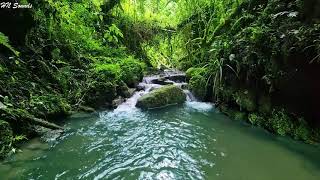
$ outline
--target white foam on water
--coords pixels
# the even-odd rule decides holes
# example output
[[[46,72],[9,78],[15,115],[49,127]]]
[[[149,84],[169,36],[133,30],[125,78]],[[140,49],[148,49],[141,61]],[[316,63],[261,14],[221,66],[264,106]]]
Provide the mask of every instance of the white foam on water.
[[[214,105],[211,103],[200,102],[194,101],[187,101],[185,104],[187,108],[195,110],[202,112],[206,112],[211,111],[214,109]]]

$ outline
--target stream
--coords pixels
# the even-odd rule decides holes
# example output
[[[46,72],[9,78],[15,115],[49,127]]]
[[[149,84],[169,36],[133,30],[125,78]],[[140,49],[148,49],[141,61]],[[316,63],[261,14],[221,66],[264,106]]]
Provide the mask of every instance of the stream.
[[[114,110],[108,110],[90,114],[86,113],[76,114],[67,119],[65,125],[66,131],[57,141],[48,139],[46,143],[41,142],[39,138],[33,139],[21,147],[22,152],[16,154],[0,164],[0,179],[32,179],[36,180],[51,179],[146,179],[157,179],[161,180],[182,179],[253,180],[320,180],[320,151],[319,147],[302,143],[286,137],[275,136],[259,128],[253,127],[245,123],[232,120],[222,114],[210,103],[197,102],[190,92],[186,91],[189,100],[184,104],[146,111],[141,110],[135,107],[135,103],[140,96],[159,86],[151,83],[150,79],[145,78],[143,85],[145,89],[137,92],[124,103]],[[183,86],[182,82],[176,84]]]

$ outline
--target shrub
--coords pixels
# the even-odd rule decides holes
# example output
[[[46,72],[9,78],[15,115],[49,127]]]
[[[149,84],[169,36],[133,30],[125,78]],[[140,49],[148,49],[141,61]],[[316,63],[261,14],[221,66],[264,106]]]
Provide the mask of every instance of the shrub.
[[[259,114],[253,113],[251,114],[249,114],[248,119],[251,124],[261,126],[265,123],[262,122],[264,122],[264,118],[263,117],[258,115]]]
[[[143,74],[144,64],[135,59],[131,56],[128,56],[130,57],[121,60],[118,64],[121,69],[121,79],[130,87],[134,87],[142,80],[143,76]]]
[[[268,120],[271,125],[271,127],[273,130],[273,131],[282,136],[292,134],[294,126],[292,119],[289,116],[285,111],[285,110],[281,109],[283,110],[274,110],[272,111],[272,115]]]
[[[113,81],[119,79],[121,76],[122,71],[119,65],[117,64],[96,64],[94,70],[94,74],[100,79],[106,81],[104,80]]]
[[[303,118],[299,118],[298,120],[298,124],[296,128],[294,130],[293,135],[295,139],[299,139],[305,141],[309,141],[310,139],[311,134],[311,130],[307,123]]]
[[[186,76],[187,80],[189,80],[193,77],[197,75],[204,76],[206,71],[206,69],[204,68],[197,68],[191,67],[193,68],[189,68],[186,72]]]

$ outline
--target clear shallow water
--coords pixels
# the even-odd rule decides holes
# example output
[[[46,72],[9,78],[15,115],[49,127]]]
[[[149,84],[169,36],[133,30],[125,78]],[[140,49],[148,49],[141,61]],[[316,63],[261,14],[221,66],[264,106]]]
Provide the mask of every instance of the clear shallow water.
[[[320,180],[320,148],[293,141],[287,138],[273,136],[260,129],[254,128],[242,123],[230,120],[225,116],[219,113],[209,104],[188,101],[185,105],[169,107],[162,109],[143,112],[138,109],[126,106],[120,106],[116,111],[108,111],[98,114],[76,114],[64,125],[69,129],[58,142],[46,144],[41,143],[36,139],[27,144],[22,148],[23,152],[0,164],[0,179],[146,179],[197,179],[242,180]]]

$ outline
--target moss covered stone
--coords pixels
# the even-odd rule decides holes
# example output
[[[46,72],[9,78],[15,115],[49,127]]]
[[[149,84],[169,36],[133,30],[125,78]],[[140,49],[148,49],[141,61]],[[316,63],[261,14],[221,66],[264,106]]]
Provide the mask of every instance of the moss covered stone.
[[[192,93],[200,100],[204,101],[207,94],[206,80],[203,76],[199,75],[194,75],[189,81],[189,82],[188,86]]]
[[[257,108],[256,98],[256,94],[252,91],[246,90],[244,91],[240,91],[236,93],[234,97],[236,102],[240,107],[240,108],[251,112],[256,110]]]
[[[180,104],[186,101],[186,96],[182,89],[174,85],[168,85],[170,86],[165,86],[161,88],[155,90],[139,98],[137,103],[136,106],[140,108],[147,109],[157,108],[173,104]]]
[[[11,128],[9,124],[9,123],[6,122],[2,120],[0,120],[0,159],[4,158],[7,153],[11,150],[12,141],[13,137],[13,133]]]
[[[258,105],[259,105],[258,109],[260,113],[262,113],[266,114],[271,113],[272,109],[272,107],[271,98],[268,96],[264,95],[260,97],[258,101]]]

